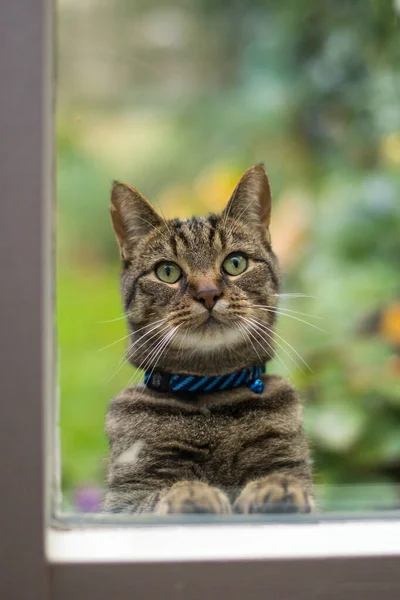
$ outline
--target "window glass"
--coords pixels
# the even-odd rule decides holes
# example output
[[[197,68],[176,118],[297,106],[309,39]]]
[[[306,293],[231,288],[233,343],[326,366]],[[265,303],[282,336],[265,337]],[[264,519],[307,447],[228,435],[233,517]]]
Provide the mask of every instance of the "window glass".
[[[399,506],[400,456],[400,178],[400,86],[399,3],[334,0],[226,2],[222,0],[156,1],[59,0],[57,70],[57,320],[58,324],[62,493],[62,513],[98,513],[107,487],[109,448],[104,424],[108,405],[125,388],[143,380],[143,373],[125,361],[128,339],[119,282],[120,258],[109,215],[112,180],[127,182],[139,190],[167,220],[222,212],[240,178],[248,168],[263,161],[272,189],[271,239],[282,270],[279,301],[275,336],[276,358],[267,364],[267,375],[276,374],[291,382],[304,402],[303,423],[312,458],[318,509],[328,514],[346,511],[388,511]],[[201,464],[207,451],[214,461],[226,460],[215,444],[184,448],[181,434],[175,460]],[[240,270],[254,266],[251,257],[233,256],[223,266],[224,278],[244,277]],[[133,442],[120,464],[146,457],[146,440],[143,431]],[[205,291],[199,286],[192,301],[202,308],[226,291]],[[286,475],[298,458],[290,444],[278,459]],[[248,325],[248,351],[251,355],[262,336],[256,322]],[[264,459],[269,461],[269,441],[253,464],[255,481],[259,479]],[[163,285],[175,286],[175,266],[164,266],[150,277],[171,277]],[[246,468],[245,446],[238,453],[235,469]],[[123,485],[140,485],[133,474]],[[224,375],[237,370],[229,360]],[[235,215],[243,226],[247,211]],[[227,409],[226,428],[235,417]],[[161,441],[163,423],[154,424]],[[206,420],[198,424],[198,431],[211,426]],[[221,488],[233,481],[224,473]],[[237,440],[241,441],[240,422],[236,423]],[[264,349],[270,338],[264,328]],[[253,477],[243,475],[242,487]],[[185,357],[197,350],[187,346]],[[232,343],[224,329],[225,344]],[[179,410],[174,417],[179,428]]]

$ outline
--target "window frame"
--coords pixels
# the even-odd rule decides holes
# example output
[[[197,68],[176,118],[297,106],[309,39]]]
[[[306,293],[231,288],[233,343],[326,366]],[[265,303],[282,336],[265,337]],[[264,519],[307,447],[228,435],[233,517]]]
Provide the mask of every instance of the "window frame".
[[[128,598],[136,591],[138,598],[184,598],[190,600],[217,597],[226,592],[232,600],[265,596],[297,600],[321,597],[341,600],[360,597],[364,600],[396,597],[400,584],[400,520],[362,522],[362,535],[359,540],[353,522],[304,524],[232,525],[217,526],[173,525],[162,530],[168,537],[162,548],[159,544],[161,528],[100,528],[95,526],[68,531],[51,521],[55,446],[55,407],[54,280],[54,133],[53,4],[48,0],[3,0],[0,4],[0,69],[2,85],[0,96],[0,138],[1,142],[0,179],[2,186],[0,229],[1,320],[2,324],[0,374],[3,395],[0,404],[0,480],[4,482],[0,502],[1,548],[4,556],[0,563],[0,598],[51,600]],[[146,554],[139,555],[144,539],[148,542]],[[317,552],[312,540],[324,541]]]

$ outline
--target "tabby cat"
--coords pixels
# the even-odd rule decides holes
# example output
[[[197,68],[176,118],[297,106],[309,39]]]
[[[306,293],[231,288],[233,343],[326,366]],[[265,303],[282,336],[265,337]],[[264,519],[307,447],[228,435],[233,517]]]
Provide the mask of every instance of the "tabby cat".
[[[111,195],[111,216],[122,259],[121,289],[129,330],[128,360],[146,373],[144,382],[124,390],[111,403],[106,420],[106,429],[110,444],[108,484],[104,505],[105,511],[133,513],[233,513],[308,512],[313,509],[313,486],[308,447],[302,431],[300,402],[294,388],[278,376],[263,374],[265,364],[274,356],[273,337],[279,286],[278,262],[271,248],[269,228],[271,208],[269,183],[263,165],[256,165],[245,172],[222,214],[165,221],[136,189],[124,183],[114,182]]]

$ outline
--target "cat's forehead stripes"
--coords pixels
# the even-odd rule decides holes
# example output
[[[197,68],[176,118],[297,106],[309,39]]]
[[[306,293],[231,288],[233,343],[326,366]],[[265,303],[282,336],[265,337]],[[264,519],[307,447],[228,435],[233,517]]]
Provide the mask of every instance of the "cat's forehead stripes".
[[[178,260],[183,260],[192,267],[197,268],[208,268],[214,264],[217,258],[223,249],[222,239],[220,233],[216,227],[219,220],[216,216],[212,215],[209,218],[205,217],[192,217],[191,219],[183,220],[175,219],[168,222],[168,227],[171,232],[168,238],[159,238],[159,246],[163,247],[165,252],[172,251]]]

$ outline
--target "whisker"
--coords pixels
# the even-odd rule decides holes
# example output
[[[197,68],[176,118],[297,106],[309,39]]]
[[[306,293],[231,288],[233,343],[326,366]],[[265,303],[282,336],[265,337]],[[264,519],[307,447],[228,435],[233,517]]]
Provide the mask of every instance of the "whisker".
[[[131,332],[119,339],[109,344],[98,350],[100,352],[115,345],[124,340],[128,338],[132,335],[132,332]],[[149,327],[150,327],[155,324],[165,320],[166,319],[161,319],[159,320],[151,323],[135,331],[138,332]]]
[[[271,309],[275,311],[283,311],[309,317],[312,318],[320,320],[324,320],[324,318],[320,316],[313,315],[309,313],[305,313],[300,311],[296,311],[294,310],[281,307],[277,307],[269,305],[257,305],[253,304],[255,305],[251,305],[251,308],[266,308]]]
[[[167,326],[163,329],[159,330],[159,328],[163,326],[163,322],[149,331],[142,335],[139,339],[132,343],[119,361],[114,371],[110,377],[107,381],[108,382],[122,369],[124,365],[128,363],[132,357],[134,352],[138,350],[153,339],[159,335],[169,327]],[[157,331],[146,340],[142,344],[136,348],[136,344],[144,338],[149,335],[157,329]]]
[[[111,380],[131,359],[135,352],[136,352],[146,344],[148,344],[151,340],[160,335],[169,328],[169,325],[160,330],[159,329],[164,324],[160,323],[162,324],[149,331],[140,337],[140,338],[130,345],[125,354],[119,361],[116,367],[114,372],[111,376],[107,381],[107,382]],[[137,348],[134,347],[138,342],[151,333],[156,329],[158,330],[146,340],[140,344]]]
[[[176,329],[180,326],[175,326],[174,328],[170,329],[170,331],[164,335],[162,339],[158,342],[154,348],[151,348],[139,365],[130,379],[127,386],[129,386],[134,377],[137,375],[140,370],[147,371],[155,355],[157,360],[160,355],[160,351],[162,351],[176,332]],[[156,365],[154,365],[152,373],[153,372]]]
[[[275,351],[272,345],[266,340],[261,331],[253,324],[249,322],[247,318],[241,317],[252,330],[260,336],[263,341],[269,348],[272,352],[272,358],[277,358],[288,373],[290,378],[292,376],[291,372],[280,356]],[[292,361],[294,359],[283,349]],[[256,339],[257,343],[258,343],[262,346],[259,340],[257,340],[253,335],[253,339]],[[282,349],[279,344],[275,341],[280,349]],[[272,342],[272,338],[270,335],[269,338]],[[296,362],[296,366],[298,366]]]
[[[183,344],[185,341],[189,333],[190,329],[188,327],[184,333],[183,337],[181,338],[180,345],[178,351],[178,355],[182,356],[183,352]]]
[[[290,314],[282,313],[284,312],[279,312],[280,309],[276,310],[271,310],[265,307],[260,306],[256,308],[260,309],[258,310],[263,310],[270,313],[275,313],[281,316],[286,316],[293,319],[308,325],[313,328],[323,333],[327,332],[316,325]]]
[[[298,357],[308,369],[312,372],[313,372],[311,368],[308,364],[294,348],[281,336],[272,329],[268,327],[265,323],[256,319],[250,319],[250,320],[255,322],[265,330],[274,335],[284,342]],[[295,362],[292,356],[291,358],[302,372],[304,373],[303,369]],[[283,351],[287,352],[283,347],[279,346]],[[277,341],[277,345],[279,345]]]
[[[149,357],[156,351],[166,338],[168,336],[171,329],[170,325],[168,325],[160,331],[156,332],[156,334],[152,337],[156,337],[162,333],[167,331],[161,338],[155,341],[145,353],[144,357],[138,367],[136,367],[134,372],[133,377],[141,370],[143,366],[146,362]],[[133,352],[132,351],[129,358],[132,358]],[[141,344],[143,345],[139,347],[141,347],[145,344]],[[134,350],[138,350],[138,348]]]
[[[153,329],[148,333],[152,333],[156,329],[158,330],[149,338],[145,340],[137,347],[134,345],[141,339],[146,336],[143,336],[138,340],[129,346],[127,350],[128,357],[127,358],[128,361],[133,357],[134,353],[147,344],[153,339],[162,334],[170,328],[170,325],[164,323]],[[160,330],[159,327],[163,327]]]
[[[262,361],[262,360],[258,352],[253,343],[249,334],[246,330],[245,327],[239,322],[235,322],[242,333],[246,338],[249,342],[253,348],[258,357],[260,361],[261,363]]]
[[[117,318],[106,320],[98,321],[97,324],[104,324],[111,323],[122,320],[127,318],[127,315],[124,314],[123,316]]]
[[[99,351],[97,352],[101,352],[111,347],[128,338],[133,334],[131,332],[126,335],[115,341],[97,350]]]
[[[279,350],[283,351],[301,372],[302,371],[301,367],[293,357],[289,354],[285,348],[280,345],[277,341],[273,339],[271,335],[265,331],[262,330],[258,324],[248,323],[249,326],[254,328],[253,329],[261,338],[264,342],[268,344],[268,347],[271,347],[271,344],[265,339],[265,335],[278,346]],[[291,373],[286,364],[280,356],[278,352],[274,352],[274,358],[277,358],[291,377]]]
[[[134,367],[134,371],[132,375],[129,379],[126,387],[128,387],[139,373],[141,369],[142,365],[144,365],[148,358],[159,346],[164,340],[168,333],[166,333],[161,339],[156,341],[154,347],[154,345],[149,348],[145,354],[145,355],[138,367]]]
[[[160,348],[156,356],[152,356],[150,360],[150,361],[146,367],[146,372],[152,364],[150,363],[154,361],[154,365],[151,371],[150,370],[150,375],[152,375],[158,363],[165,351],[166,351],[167,347],[175,336],[178,328],[181,326],[179,325],[174,327],[173,327],[171,331],[171,334],[168,334],[168,338],[166,339],[164,344],[162,348]]]
[[[282,297],[295,298],[307,298],[316,299],[316,297],[314,296],[307,295],[300,293],[275,293],[274,296]]]
[[[291,377],[291,373],[287,366],[280,356],[276,353],[273,347],[261,334],[253,324],[245,322],[254,332],[258,334],[266,345],[267,345],[271,352],[271,359],[277,358],[287,372],[290,378]],[[244,334],[245,333],[247,338],[253,347],[256,353],[259,358],[260,362],[263,362],[257,351],[253,345],[249,336],[251,336],[265,351],[265,349],[259,340],[253,335],[251,331],[247,331],[244,326],[242,330]],[[243,319],[246,321],[248,319]]]
[[[114,322],[128,318],[133,313],[127,313],[117,318],[106,320],[102,320],[97,322],[97,324],[105,324]],[[154,315],[155,313],[153,312],[148,315],[149,317]]]
[[[157,363],[161,358],[164,353],[167,349],[170,344],[170,343],[176,334],[177,330],[180,326],[181,325],[178,325],[173,328],[169,334],[167,334],[165,342],[159,351],[155,359],[154,365],[150,373],[150,377],[151,377],[156,367]],[[144,386],[141,395],[140,393],[139,399],[140,399],[144,392],[145,388]],[[145,369],[146,372],[148,369],[148,365]]]

